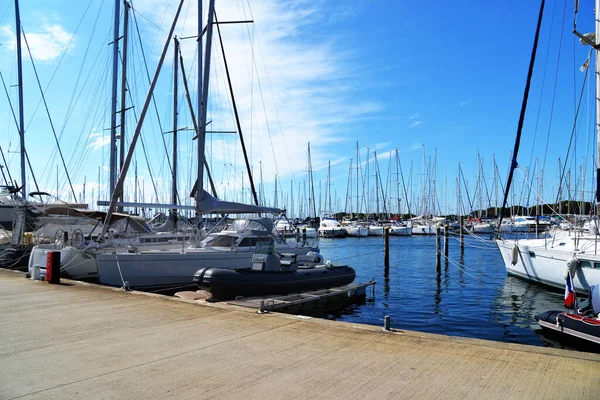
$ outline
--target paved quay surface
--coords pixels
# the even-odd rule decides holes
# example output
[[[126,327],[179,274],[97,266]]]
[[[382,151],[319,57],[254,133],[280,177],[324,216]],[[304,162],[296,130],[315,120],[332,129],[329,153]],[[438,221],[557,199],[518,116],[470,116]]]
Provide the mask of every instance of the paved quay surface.
[[[215,398],[238,399],[385,399],[389,398],[442,399],[600,399],[600,355],[554,349],[451,337],[407,331],[383,332],[377,327],[277,314],[260,314],[226,305],[206,305],[154,295],[127,293],[112,289],[72,282],[56,285],[32,281],[12,271],[0,270],[0,399],[93,399],[97,398],[164,399],[204,399]]]

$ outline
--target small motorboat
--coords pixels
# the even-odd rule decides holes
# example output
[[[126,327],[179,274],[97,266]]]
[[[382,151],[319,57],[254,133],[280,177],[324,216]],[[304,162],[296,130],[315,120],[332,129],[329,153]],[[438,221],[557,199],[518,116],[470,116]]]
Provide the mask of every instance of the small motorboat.
[[[232,269],[226,269],[209,267],[200,269],[196,272],[193,278],[194,283],[202,290],[209,292],[214,300],[225,300],[240,297],[256,297],[270,295],[296,293],[342,286],[352,283],[356,275],[353,268],[346,266],[335,266],[329,263],[318,265],[306,265],[298,266],[293,255],[255,254],[251,267]]]
[[[556,310],[551,310],[543,312],[535,316],[536,320],[543,330],[550,332],[556,336],[571,347],[575,347],[587,351],[600,352],[600,285],[593,285],[590,289],[590,296],[588,300],[588,304],[581,309],[567,312]]]

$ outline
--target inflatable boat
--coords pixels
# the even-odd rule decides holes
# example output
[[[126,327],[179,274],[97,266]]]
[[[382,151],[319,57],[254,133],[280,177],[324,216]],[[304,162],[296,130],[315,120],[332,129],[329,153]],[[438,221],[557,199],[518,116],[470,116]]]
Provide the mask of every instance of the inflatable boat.
[[[541,327],[547,329],[563,334],[563,335],[588,341],[600,345],[600,320],[596,317],[591,317],[578,314],[562,312],[563,311],[549,310],[535,316],[535,317]]]
[[[318,266],[294,267],[287,270],[283,268],[279,270],[267,270],[255,268],[230,269],[210,268],[204,268],[197,271],[193,279],[195,284],[202,290],[209,292],[214,300],[221,300],[234,299],[238,297],[257,297],[270,295],[296,293],[304,292],[347,285],[353,282],[355,278],[355,270],[348,266],[316,265]]]
[[[551,310],[543,312],[535,316],[538,323],[544,331],[551,332],[563,341],[568,342],[583,350],[598,352],[600,349],[600,285],[593,285],[590,289],[590,295],[587,306],[580,310],[567,312],[555,310]]]

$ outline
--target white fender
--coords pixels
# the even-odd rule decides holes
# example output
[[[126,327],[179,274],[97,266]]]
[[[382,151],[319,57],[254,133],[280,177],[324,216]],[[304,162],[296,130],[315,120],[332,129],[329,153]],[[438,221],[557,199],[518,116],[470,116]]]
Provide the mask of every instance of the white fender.
[[[573,257],[569,258],[566,263],[567,265],[564,272],[564,278],[567,279],[569,271],[571,274],[571,276],[574,276],[577,268],[579,267],[580,262],[577,258]]]
[[[512,250],[511,259],[511,264],[515,266],[518,261],[518,260],[520,252],[517,244],[515,242],[515,244]]]

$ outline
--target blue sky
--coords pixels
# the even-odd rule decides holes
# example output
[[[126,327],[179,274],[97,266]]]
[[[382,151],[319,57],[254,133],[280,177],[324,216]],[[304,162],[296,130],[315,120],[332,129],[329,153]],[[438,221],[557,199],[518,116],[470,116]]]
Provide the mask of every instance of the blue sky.
[[[296,191],[306,178],[306,143],[311,141],[317,198],[326,185],[327,165],[331,160],[332,198],[338,197],[338,208],[344,209],[350,159],[356,162],[355,147],[359,141],[361,162],[365,162],[367,148],[377,150],[382,179],[385,183],[390,155],[398,148],[405,176],[413,163],[411,198],[414,212],[421,194],[424,148],[426,164],[436,153],[438,200],[444,212],[456,209],[456,178],[459,161],[472,193],[478,176],[477,151],[482,156],[487,187],[493,184],[492,154],[496,158],[501,178],[504,182],[516,131],[539,6],[539,1],[469,2],[355,1],[217,1],[216,8],[220,20],[255,20],[253,25],[224,25],[222,31],[244,133],[257,182],[262,171],[266,201],[272,204],[275,173],[287,193],[293,180],[296,212],[301,198]],[[53,119],[79,197],[85,177],[87,197],[106,198],[107,141],[110,112],[110,45],[113,1],[51,0],[44,2],[21,1],[21,18]],[[556,195],[559,156],[564,160],[584,73],[579,70],[589,51],[572,36],[573,4],[558,1],[547,3],[524,129],[516,181],[517,201],[526,169],[538,157],[541,170],[545,158],[543,196],[548,202]],[[41,189],[56,193],[56,148],[43,106],[36,110],[40,97],[29,57],[24,53],[26,144]],[[164,147],[171,150],[171,134],[160,135],[155,111],[151,111],[143,129],[148,165],[138,143],[136,154],[139,175],[146,201],[168,196],[170,178]],[[211,134],[207,141],[207,150],[221,196],[249,201],[247,178],[237,138],[231,134]],[[133,1],[149,71],[153,73],[177,4],[174,0]],[[584,156],[586,167],[586,191],[591,191],[593,156],[593,90],[587,90],[583,97],[575,156],[571,153],[572,188]],[[209,105],[213,129],[227,131],[235,130],[218,44],[216,40]],[[8,86],[16,84],[14,12],[12,1],[0,6],[0,69]],[[129,80],[134,111],[139,112],[148,86],[137,36],[132,27]],[[4,92],[0,96],[0,145],[8,157],[11,174],[18,177],[17,135]],[[172,52],[170,48],[155,95],[163,131],[171,131]],[[180,196],[183,202],[193,177],[195,155],[190,132],[180,132],[180,162],[186,172],[179,178]],[[186,2],[176,32],[180,36],[192,36],[196,29],[196,1]],[[581,1],[577,27],[583,34],[593,29],[593,1]],[[195,43],[185,39],[182,50],[191,85],[195,86]],[[65,173],[59,166],[58,175],[60,198],[68,198]],[[179,128],[192,126],[185,107],[179,106]],[[130,136],[136,123],[130,110],[126,125]],[[291,206],[289,193],[280,195],[279,205]],[[130,172],[127,196],[132,200],[133,176]],[[11,100],[16,105],[16,89],[9,88]]]

